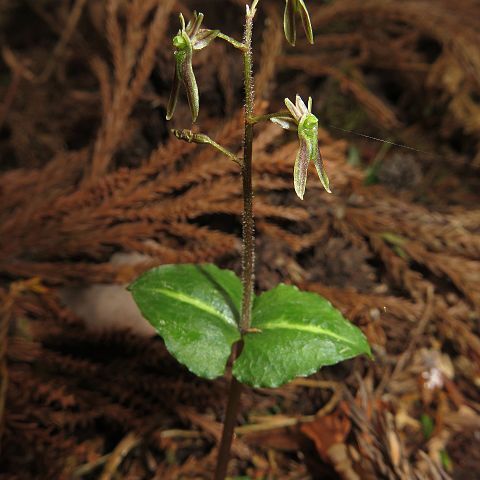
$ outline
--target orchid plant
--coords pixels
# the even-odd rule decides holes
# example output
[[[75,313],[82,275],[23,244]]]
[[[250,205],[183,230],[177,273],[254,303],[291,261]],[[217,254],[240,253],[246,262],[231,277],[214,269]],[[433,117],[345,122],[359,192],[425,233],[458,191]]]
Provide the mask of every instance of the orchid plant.
[[[324,298],[311,292],[303,292],[294,286],[281,284],[269,291],[256,295],[254,291],[255,255],[252,173],[254,126],[262,121],[269,120],[298,134],[299,146],[294,166],[293,180],[295,191],[300,199],[304,198],[309,163],[313,161],[324,189],[330,193],[329,181],[322,160],[318,143],[318,119],[312,112],[312,98],[306,103],[297,95],[294,103],[287,98],[285,111],[259,116],[254,115],[254,95],[252,65],[252,31],[259,0],[246,7],[244,40],[240,42],[219,31],[201,28],[204,16],[196,13],[187,25],[180,14],[181,28],[173,39],[175,66],[173,85],[167,108],[167,121],[173,116],[181,88],[185,89],[193,123],[199,115],[199,93],[192,65],[193,52],[206,48],[215,38],[226,41],[243,55],[245,103],[243,157],[239,157],[205,134],[186,129],[171,131],[177,138],[184,141],[209,145],[240,166],[243,188],[242,275],[240,279],[233,271],[221,269],[212,264],[190,264],[164,265],[145,272],[129,288],[144,317],[154,326],[170,353],[196,375],[210,380],[224,375],[228,364],[232,364],[229,396],[215,475],[215,480],[223,480],[226,475],[231,444],[243,385],[272,388],[282,385],[298,376],[307,376],[326,366],[363,354],[370,355],[370,348],[364,335]],[[285,0],[284,27],[286,39],[291,45],[295,45],[297,14],[301,17],[307,40],[313,44],[313,31],[304,0]]]

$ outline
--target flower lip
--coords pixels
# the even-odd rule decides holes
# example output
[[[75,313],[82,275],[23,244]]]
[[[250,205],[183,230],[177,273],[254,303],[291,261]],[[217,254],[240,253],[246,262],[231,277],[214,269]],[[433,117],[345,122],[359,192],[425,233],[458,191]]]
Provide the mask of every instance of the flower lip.
[[[305,116],[305,118],[301,120],[301,124],[302,123],[304,128],[308,129],[312,129],[318,126],[318,120],[316,116],[310,113]]]
[[[178,49],[183,49],[187,47],[189,45],[188,44],[183,35],[183,32],[179,32],[179,34],[174,37],[172,42],[174,47],[175,47]]]

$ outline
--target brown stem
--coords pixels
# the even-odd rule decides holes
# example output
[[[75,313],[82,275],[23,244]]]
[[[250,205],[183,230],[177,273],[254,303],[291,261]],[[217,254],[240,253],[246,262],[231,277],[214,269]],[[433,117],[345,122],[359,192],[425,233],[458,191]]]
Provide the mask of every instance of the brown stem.
[[[244,66],[245,107],[244,140],[244,157],[242,165],[242,180],[244,204],[243,208],[242,239],[242,279],[243,291],[240,327],[243,336],[250,326],[255,274],[254,268],[255,256],[254,224],[253,207],[252,164],[253,122],[252,124],[254,105],[254,92],[252,66],[253,66],[251,45],[252,41],[253,21],[256,11],[258,0],[254,0],[252,6],[247,8],[244,41],[245,48],[243,52]],[[226,477],[232,441],[241,397],[242,385],[232,376],[222,438],[220,444],[214,480],[222,480]],[[234,350],[233,359],[240,353],[238,344]]]
[[[228,465],[230,457],[230,452],[233,439],[234,431],[243,386],[232,376],[229,390],[229,394],[221,441],[220,444],[214,480],[224,480],[227,474]]]

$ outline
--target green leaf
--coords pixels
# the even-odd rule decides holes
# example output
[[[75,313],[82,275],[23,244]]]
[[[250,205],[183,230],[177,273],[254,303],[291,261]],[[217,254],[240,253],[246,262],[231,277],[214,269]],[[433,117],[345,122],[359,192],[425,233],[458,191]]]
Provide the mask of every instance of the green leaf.
[[[360,153],[358,149],[354,146],[350,146],[348,149],[347,162],[350,165],[356,167],[360,167],[362,164]]]
[[[381,165],[381,163],[377,163],[370,166],[365,169],[364,179],[363,181],[364,185],[368,186],[375,185],[379,183],[378,172]]]
[[[453,462],[447,451],[444,449],[442,450],[441,450],[439,454],[442,465],[447,472],[451,472],[453,467]]]
[[[380,237],[387,242],[392,245],[399,246],[403,246],[407,241],[408,240],[404,237],[396,234],[395,233],[386,231],[387,232],[384,232],[380,233]]]
[[[242,287],[240,279],[230,270],[222,270],[211,264],[200,265],[186,264],[166,265],[151,270],[143,274],[129,287],[134,299],[144,316],[164,339],[167,348],[174,357],[196,375],[210,379],[223,375],[231,350],[232,344],[240,339],[238,324],[241,305]]]
[[[429,415],[422,413],[420,420],[422,427],[423,434],[425,439],[428,440],[430,439],[432,435],[435,428],[434,422],[432,418]]]
[[[277,387],[297,377],[310,375],[324,366],[335,364],[360,354],[371,355],[370,348],[364,335],[358,328],[349,322],[325,299],[313,293],[300,291],[295,287],[282,284],[256,298],[254,305],[251,327],[261,332],[247,333],[244,338],[244,346],[241,354],[233,365],[233,374],[240,382],[257,387]]]

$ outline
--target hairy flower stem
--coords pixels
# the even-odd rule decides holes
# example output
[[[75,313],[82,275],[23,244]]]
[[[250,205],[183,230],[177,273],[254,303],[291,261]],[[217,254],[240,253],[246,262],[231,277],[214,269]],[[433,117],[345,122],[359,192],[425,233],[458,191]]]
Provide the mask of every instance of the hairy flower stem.
[[[252,6],[247,8],[244,41],[243,57],[244,61],[245,115],[244,130],[244,156],[242,164],[242,180],[244,205],[243,209],[242,238],[242,275],[243,293],[240,326],[242,334],[249,329],[251,322],[252,301],[254,293],[255,268],[255,250],[253,204],[252,169],[252,161],[253,125],[252,121],[254,108],[254,97],[252,47],[253,20],[256,12],[258,0],[254,0]],[[229,392],[229,396],[214,480],[222,480],[226,477],[230,452],[242,390],[242,385],[232,376]],[[241,346],[237,345],[233,354],[234,359],[239,355]]]

